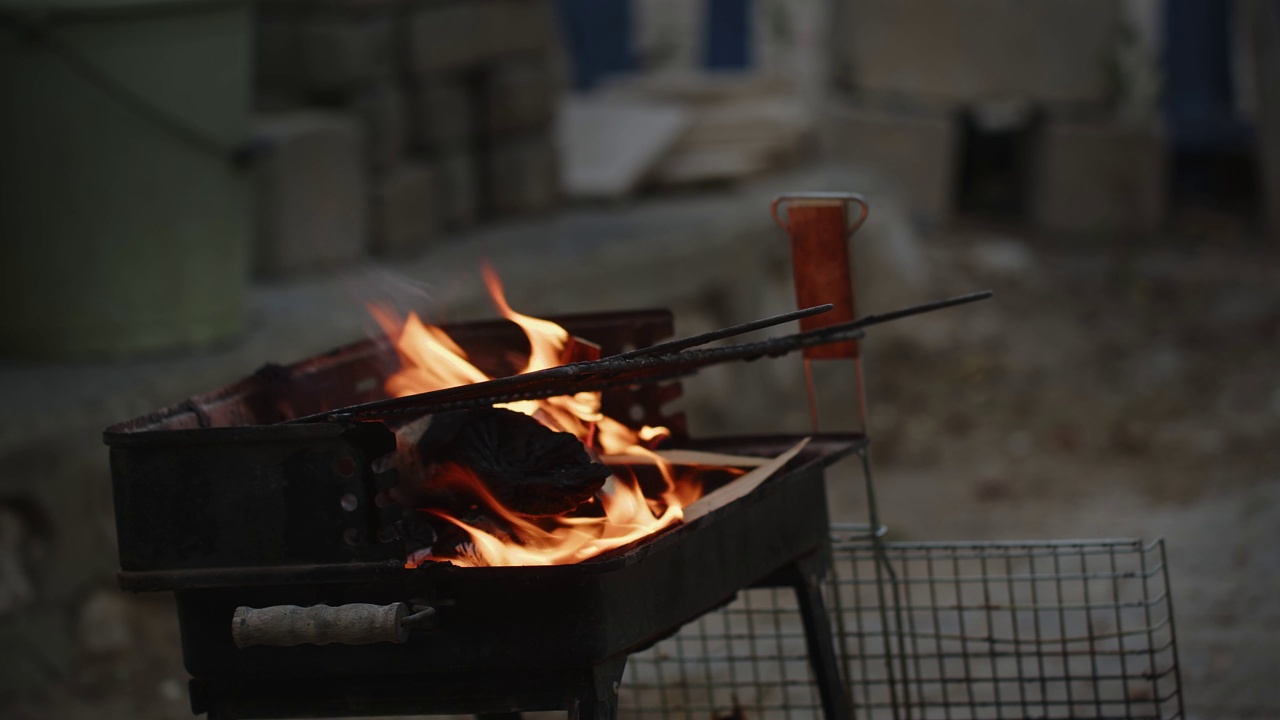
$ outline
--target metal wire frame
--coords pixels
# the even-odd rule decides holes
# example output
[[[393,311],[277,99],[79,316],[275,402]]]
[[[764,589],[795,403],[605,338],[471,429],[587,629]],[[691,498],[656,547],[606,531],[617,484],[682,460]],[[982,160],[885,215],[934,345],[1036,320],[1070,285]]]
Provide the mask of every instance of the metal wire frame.
[[[833,571],[825,592],[839,635],[836,641],[857,717],[980,720],[1007,718],[1064,718],[1170,720],[1185,717],[1163,541],[1112,540],[940,543],[877,542],[862,528],[842,528],[833,539]],[[745,590],[734,603],[689,625],[676,636],[631,659],[621,688],[621,715],[646,720],[807,720],[821,717],[795,599],[784,589]]]

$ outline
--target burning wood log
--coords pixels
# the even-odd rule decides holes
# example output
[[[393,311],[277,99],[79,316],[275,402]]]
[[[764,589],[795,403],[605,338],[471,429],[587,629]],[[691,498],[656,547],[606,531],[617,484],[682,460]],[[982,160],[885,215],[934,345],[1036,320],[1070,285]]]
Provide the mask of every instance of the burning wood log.
[[[384,493],[379,508],[395,502],[406,511],[394,533],[405,540],[410,568],[432,559],[468,566],[565,564],[580,561],[685,520],[691,521],[747,494],[801,449],[771,461],[684,450],[654,451],[655,441],[671,433],[664,427],[631,427],[603,414],[600,390],[617,385],[640,385],[688,374],[707,366],[731,360],[751,360],[861,337],[864,326],[975,300],[990,294],[980,293],[767,340],[721,347],[698,347],[716,340],[826,312],[831,305],[820,305],[600,359],[600,349],[557,324],[515,312],[506,301],[496,276],[486,269],[486,282],[500,314],[524,330],[530,353],[515,374],[494,379],[478,367],[448,335],[411,315],[397,334],[396,347],[405,365],[384,383],[388,398],[323,413],[326,421],[377,418],[396,426],[398,451],[392,465],[400,474],[400,484]],[[611,467],[618,472],[609,492],[601,492]]]
[[[610,473],[608,468],[593,461],[580,441],[572,434],[554,431],[527,415],[495,407],[436,415],[417,443],[417,450],[428,472],[422,496],[414,500],[417,506],[459,511],[477,505],[492,505],[486,494],[506,508],[519,514],[535,517],[562,515],[576,509],[599,491]]]

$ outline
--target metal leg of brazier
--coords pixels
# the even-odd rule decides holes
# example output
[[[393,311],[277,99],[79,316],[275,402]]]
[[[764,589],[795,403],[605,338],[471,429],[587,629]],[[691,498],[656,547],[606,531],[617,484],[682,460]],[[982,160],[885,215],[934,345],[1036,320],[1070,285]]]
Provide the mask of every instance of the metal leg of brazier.
[[[627,658],[625,655],[591,667],[571,699],[568,708],[568,720],[616,720],[618,706],[618,693]]]
[[[825,559],[819,554],[813,554],[796,563],[797,577],[794,587],[804,626],[808,654],[824,711],[827,720],[853,720],[854,715],[851,701],[842,679],[839,661],[834,643],[835,638],[822,594],[821,583],[827,573]]]

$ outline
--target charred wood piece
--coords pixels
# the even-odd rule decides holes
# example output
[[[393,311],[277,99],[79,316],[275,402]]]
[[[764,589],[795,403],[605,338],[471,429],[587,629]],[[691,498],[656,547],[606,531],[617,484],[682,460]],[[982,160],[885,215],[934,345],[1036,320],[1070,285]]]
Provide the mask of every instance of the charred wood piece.
[[[451,510],[489,504],[482,495],[486,491],[503,506],[519,514],[534,517],[562,515],[576,509],[599,491],[610,473],[608,467],[594,462],[576,436],[548,428],[530,416],[504,409],[488,408],[436,415],[416,445],[424,467],[434,468],[427,479],[425,496],[442,504],[423,506]],[[470,472],[483,488],[457,476],[461,472]]]

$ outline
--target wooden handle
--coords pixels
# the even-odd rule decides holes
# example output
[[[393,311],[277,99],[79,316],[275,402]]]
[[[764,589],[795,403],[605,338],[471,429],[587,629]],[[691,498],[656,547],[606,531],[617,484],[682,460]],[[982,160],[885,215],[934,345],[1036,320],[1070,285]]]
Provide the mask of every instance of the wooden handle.
[[[401,622],[409,610],[404,602],[390,605],[355,604],[304,607],[288,605],[262,608],[237,607],[232,618],[232,636],[237,648],[243,648],[258,645],[278,647],[289,647],[306,644],[321,645],[334,643],[350,645],[362,645],[382,642],[403,643],[408,639],[408,631]]]

